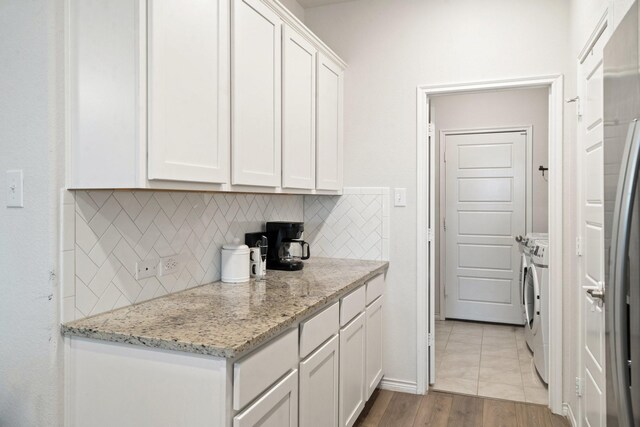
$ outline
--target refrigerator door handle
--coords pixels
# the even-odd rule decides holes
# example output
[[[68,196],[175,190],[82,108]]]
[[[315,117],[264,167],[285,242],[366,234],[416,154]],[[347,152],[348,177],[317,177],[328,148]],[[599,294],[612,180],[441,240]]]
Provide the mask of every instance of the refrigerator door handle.
[[[636,119],[630,124],[622,160],[623,169],[619,179],[614,212],[610,259],[610,285],[607,290],[609,304],[606,308],[608,319],[615,333],[611,334],[609,341],[611,360],[607,361],[611,366],[613,389],[618,406],[619,426],[631,426],[633,418],[630,391],[630,381],[627,352],[629,347],[626,302],[626,277],[630,239],[631,219],[640,164],[640,130]]]

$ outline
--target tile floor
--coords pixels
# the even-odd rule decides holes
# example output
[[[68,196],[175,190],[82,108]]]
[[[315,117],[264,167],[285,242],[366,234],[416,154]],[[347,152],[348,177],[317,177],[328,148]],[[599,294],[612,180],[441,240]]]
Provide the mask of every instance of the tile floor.
[[[548,401],[547,388],[536,372],[533,360],[533,354],[529,351],[524,338],[524,328],[515,326],[487,324],[446,320],[448,321],[436,321],[436,377],[435,390],[497,398],[546,405]]]

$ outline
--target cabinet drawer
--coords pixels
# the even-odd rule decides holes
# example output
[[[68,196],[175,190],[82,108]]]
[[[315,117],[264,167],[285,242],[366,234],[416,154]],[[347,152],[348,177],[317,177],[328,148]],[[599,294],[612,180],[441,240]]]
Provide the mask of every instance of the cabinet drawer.
[[[336,302],[335,304],[316,315],[310,319],[300,324],[300,357],[304,358],[328,339],[339,331],[339,304]]]
[[[236,416],[233,421],[233,427],[273,426],[284,427],[294,427],[298,425],[298,371],[294,370],[277,384],[266,392],[253,404],[244,411]]]
[[[377,299],[377,298],[383,294],[385,281],[384,280],[384,274],[380,274],[369,281],[366,285],[366,304],[367,306]]]
[[[234,364],[233,393],[233,407],[236,411],[242,408],[274,383],[288,371],[295,367],[298,362],[298,329],[293,329],[246,357]]]
[[[342,327],[348,323],[365,309],[365,286],[362,286],[340,300],[340,326]]]

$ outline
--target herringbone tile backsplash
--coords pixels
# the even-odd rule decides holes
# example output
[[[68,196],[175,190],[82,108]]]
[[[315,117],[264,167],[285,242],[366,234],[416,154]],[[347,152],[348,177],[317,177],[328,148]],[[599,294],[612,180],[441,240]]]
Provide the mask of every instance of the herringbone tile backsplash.
[[[344,189],[344,196],[305,196],[304,206],[305,238],[310,244],[312,255],[326,257],[377,260],[389,260],[389,188],[360,188],[352,187]]]
[[[266,220],[303,221],[303,197],[287,195],[218,194],[175,192],[129,191],[77,191],[75,195],[75,204],[67,202],[63,206],[63,278],[69,276],[69,271],[75,271],[75,287],[70,279],[64,279],[63,322],[96,314],[220,279],[220,251],[223,244],[237,237],[243,241],[245,232],[260,231]],[[135,265],[140,261],[179,254],[183,267],[173,275],[135,280]],[[64,247],[66,241],[71,241],[70,232],[74,232],[75,246]]]

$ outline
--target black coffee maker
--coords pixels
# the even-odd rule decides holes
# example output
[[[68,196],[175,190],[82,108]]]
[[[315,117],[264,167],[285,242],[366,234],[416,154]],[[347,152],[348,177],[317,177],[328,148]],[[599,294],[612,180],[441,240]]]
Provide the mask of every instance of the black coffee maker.
[[[301,270],[304,266],[303,260],[309,259],[310,255],[310,251],[309,244],[301,239],[304,228],[304,222],[266,222],[266,233],[269,243],[267,254],[267,269],[293,271]],[[299,245],[301,246],[301,256],[293,256],[291,253],[291,245]]]

